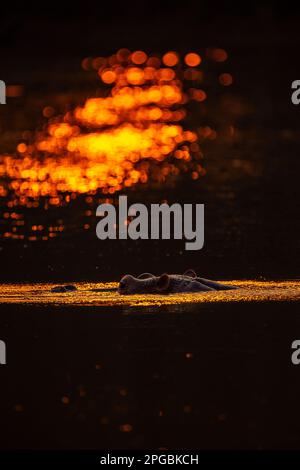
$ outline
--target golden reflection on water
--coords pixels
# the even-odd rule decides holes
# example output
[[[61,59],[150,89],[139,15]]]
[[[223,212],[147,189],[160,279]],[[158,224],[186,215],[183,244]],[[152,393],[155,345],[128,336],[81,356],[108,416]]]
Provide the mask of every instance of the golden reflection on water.
[[[74,292],[60,293],[55,293],[51,292],[51,288],[56,284],[43,283],[33,284],[4,284],[0,285],[0,303],[21,304],[44,304],[76,306],[122,306],[139,307],[171,305],[176,305],[192,303],[245,302],[272,301],[300,301],[300,281],[259,281],[249,280],[245,281],[235,280],[225,283],[237,285],[239,290],[164,295],[141,295],[121,296],[115,291],[107,291],[103,290],[117,287],[118,283],[89,283],[85,282],[75,283],[78,290]]]
[[[42,112],[48,120],[43,128],[31,134],[16,146],[16,155],[0,154],[0,196],[12,198],[11,207],[18,204],[29,207],[37,207],[41,198],[48,197],[50,205],[56,206],[67,203],[78,194],[94,194],[99,190],[104,194],[110,195],[139,183],[146,184],[149,179],[162,184],[169,176],[174,178],[182,172],[189,172],[192,179],[197,179],[205,173],[202,164],[202,152],[198,144],[203,128],[188,129],[183,123],[187,115],[186,104],[190,102],[203,106],[202,102],[206,100],[206,93],[202,88],[203,72],[197,69],[203,59],[196,53],[188,53],[182,62],[178,53],[171,51],[162,57],[148,57],[144,51],[132,51],[122,49],[110,57],[86,58],[82,64],[83,70],[96,72],[102,82],[96,94],[61,115],[53,115],[55,109],[47,105]],[[226,60],[227,52],[224,56],[221,60]],[[216,57],[211,59],[218,62]]]

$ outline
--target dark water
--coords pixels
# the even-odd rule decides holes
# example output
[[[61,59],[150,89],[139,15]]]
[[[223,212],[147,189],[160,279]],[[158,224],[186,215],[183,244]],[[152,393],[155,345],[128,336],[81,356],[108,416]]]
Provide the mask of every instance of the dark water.
[[[25,215],[26,225],[24,231],[26,237],[31,234],[31,225],[39,223],[46,225],[57,225],[58,220],[64,220],[66,230],[55,239],[46,241],[10,240],[2,239],[0,257],[3,268],[0,273],[0,282],[33,281],[117,280],[126,273],[138,274],[145,271],[157,273],[166,272],[183,272],[189,268],[193,268],[204,277],[215,278],[242,278],[292,279],[299,277],[299,247],[298,234],[300,229],[297,161],[298,141],[296,137],[287,147],[271,132],[257,135],[249,150],[247,140],[253,138],[244,130],[236,143],[220,141],[207,149],[205,166],[208,174],[195,183],[187,177],[177,182],[176,187],[136,190],[128,193],[129,204],[141,201],[147,204],[167,199],[170,204],[174,202],[205,203],[205,247],[197,252],[184,250],[184,241],[172,240],[154,241],[132,241],[98,240],[94,231],[98,220],[95,216],[97,204],[97,198],[87,205],[82,197],[65,207],[49,209],[47,213],[37,209],[20,209]],[[276,140],[276,153],[263,139],[271,141],[273,136]],[[3,234],[7,229],[9,221],[1,221]],[[84,215],[87,209],[93,214],[88,217]],[[83,227],[87,222],[90,228],[85,231]],[[3,205],[2,214],[7,209]]]
[[[260,303],[259,304],[199,306],[169,307],[153,311],[149,310],[83,307],[71,308],[1,305],[1,335],[7,342],[7,366],[1,366],[1,448],[66,448],[127,449],[150,448],[239,449],[244,448],[267,449],[298,447],[300,432],[298,416],[299,380],[300,369],[290,363],[291,342],[300,335],[299,303]]]
[[[225,66],[208,67],[206,87],[210,98],[201,111],[189,110],[187,126],[192,129],[200,125],[208,125],[217,130],[217,140],[200,142],[204,157],[203,164],[208,174],[193,182],[188,174],[166,185],[134,187],[132,191],[127,191],[129,203],[140,202],[147,203],[163,201],[205,203],[205,246],[197,253],[185,251],[183,241],[100,241],[95,237],[97,196],[87,203],[84,197],[79,197],[63,208],[50,207],[46,212],[41,208],[11,208],[24,214],[25,226],[17,229],[26,236],[24,240],[12,240],[4,238],[4,233],[11,228],[11,220],[2,217],[7,210],[7,200],[1,198],[1,212],[0,229],[1,241],[0,262],[6,268],[0,271],[0,282],[16,281],[103,280],[116,280],[127,271],[137,274],[143,271],[164,272],[180,272],[192,267],[205,276],[213,278],[298,278],[300,213],[299,202],[299,137],[298,133],[299,109],[290,102],[290,84],[297,74],[297,68],[291,59],[297,52],[297,43],[288,22],[277,26],[270,20],[265,25],[271,33],[268,42],[261,23],[256,35],[244,37],[242,42],[236,40],[234,32],[221,30],[219,41],[230,52],[226,69],[233,74],[235,81],[230,89],[220,90],[213,79]],[[1,151],[13,152],[25,129],[33,130],[45,123],[40,114],[42,107],[52,102],[61,111],[95,93],[96,81],[79,72],[81,56],[72,49],[67,57],[62,74],[61,62],[56,62],[49,56],[52,65],[51,80],[47,76],[48,67],[42,63],[38,70],[29,71],[25,63],[20,77],[27,87],[25,96],[16,101],[10,100],[5,110],[1,107]],[[65,231],[47,242],[28,240],[32,225],[59,226],[61,220],[65,226]],[[13,75],[14,65],[7,59],[7,70]],[[206,42],[212,40],[205,24]],[[149,40],[148,51],[158,46]],[[231,125],[236,130],[232,136],[229,131]],[[191,39],[190,47],[199,43]],[[280,58],[280,73],[276,72]],[[92,211],[90,216],[86,216],[86,210]],[[83,228],[85,224],[90,224],[87,230]]]

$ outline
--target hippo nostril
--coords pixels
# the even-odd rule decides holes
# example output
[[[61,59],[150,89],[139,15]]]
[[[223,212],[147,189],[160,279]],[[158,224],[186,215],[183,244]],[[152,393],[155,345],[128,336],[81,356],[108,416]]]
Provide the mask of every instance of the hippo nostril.
[[[120,281],[119,286],[119,291],[123,291],[122,292],[124,291],[126,287],[126,283],[122,281]]]

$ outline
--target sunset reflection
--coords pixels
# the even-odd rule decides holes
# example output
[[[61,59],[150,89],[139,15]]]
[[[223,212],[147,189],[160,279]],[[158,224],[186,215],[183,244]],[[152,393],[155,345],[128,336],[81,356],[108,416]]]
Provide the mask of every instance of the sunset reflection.
[[[202,64],[202,57],[196,52],[189,52],[181,58],[177,51],[169,51],[161,56],[148,54],[141,50],[121,49],[109,57],[86,58],[82,62],[82,69],[96,73],[105,89],[100,96],[91,97],[64,114],[56,116],[53,106],[46,106],[42,112],[48,121],[42,130],[31,134],[27,140],[19,143],[16,148],[16,155],[1,155],[0,160],[0,195],[8,197],[17,203],[30,207],[33,201],[43,197],[50,197],[50,204],[59,204],[66,201],[65,194],[94,194],[98,191],[109,195],[126,188],[152,181],[163,183],[170,176],[188,172],[194,180],[205,174],[201,163],[202,151],[197,143],[200,127],[192,129],[186,124],[187,104],[192,100],[200,106],[207,98],[206,92],[201,85],[204,72],[197,67]],[[224,60],[226,52],[216,48],[214,53],[210,53],[216,61]],[[229,85],[228,73],[220,77],[220,83]],[[153,162],[160,168],[153,170]]]

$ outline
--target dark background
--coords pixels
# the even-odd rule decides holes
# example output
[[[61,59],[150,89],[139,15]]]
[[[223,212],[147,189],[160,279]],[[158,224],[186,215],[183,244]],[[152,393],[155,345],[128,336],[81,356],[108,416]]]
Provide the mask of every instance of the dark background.
[[[206,207],[205,224],[205,247],[199,252],[184,252],[183,242],[100,242],[95,235],[96,217],[91,220],[91,231],[82,231],[84,203],[79,197],[73,205],[45,214],[28,211],[26,218],[30,222],[47,217],[48,221],[64,217],[70,228],[62,237],[45,243],[1,240],[0,259],[5,268],[0,275],[1,281],[63,280],[70,279],[116,279],[129,269],[135,274],[141,271],[180,271],[193,267],[207,276],[219,278],[295,278],[298,274],[299,193],[298,186],[299,156],[299,109],[291,103],[291,82],[300,77],[299,50],[300,6],[283,3],[276,5],[271,2],[215,2],[189,0],[185,2],[96,2],[35,6],[27,2],[20,6],[5,4],[2,8],[0,27],[1,78],[9,84],[22,84],[25,88],[25,96],[19,100],[9,98],[7,106],[1,108],[2,150],[13,151],[23,128],[34,129],[42,124],[41,109],[46,104],[51,104],[57,94],[67,95],[70,87],[80,90],[84,97],[92,96],[91,85],[80,68],[82,57],[112,54],[121,47],[157,52],[174,49],[184,53],[190,50],[202,51],[211,46],[223,47],[230,55],[223,68],[234,75],[234,84],[221,111],[213,104],[208,120],[213,127],[234,123],[239,132],[236,139],[203,145],[207,175],[195,183],[185,177],[175,186],[146,191],[139,187],[128,195],[133,201],[157,201],[167,198],[169,202],[204,202]],[[219,91],[212,89],[217,99]],[[91,205],[94,214],[97,205]]]
[[[53,223],[62,216],[70,229],[61,237],[48,242],[0,241],[0,281],[116,280],[125,272],[154,271],[182,271],[192,266],[205,276],[215,278],[295,278],[299,276],[299,126],[300,108],[291,104],[291,81],[300,78],[300,7],[293,3],[186,1],[182,2],[89,2],[33,6],[26,2],[20,6],[11,2],[1,6],[0,33],[0,77],[8,83],[25,85],[25,95],[19,100],[10,99],[1,109],[1,151],[13,151],[24,127],[34,129],[43,124],[40,110],[55,99],[57,93],[68,95],[70,88],[81,91],[83,97],[91,96],[90,83],[80,69],[82,57],[111,54],[121,47],[161,52],[171,49],[203,51],[208,46],[224,47],[230,55],[225,69],[234,75],[234,83],[220,107],[213,103],[207,116],[208,124],[219,129],[232,122],[238,130],[237,137],[230,140],[223,138],[204,146],[207,175],[196,182],[183,177],[176,186],[151,189],[136,188],[128,195],[133,202],[158,200],[204,202],[206,207],[205,248],[199,252],[184,252],[182,242],[100,242],[96,238],[94,227],[89,231],[81,231],[85,201],[79,198],[67,207],[46,212],[28,210],[25,215],[29,222],[46,219]],[[291,343],[300,333],[298,302],[261,302],[214,304],[163,306],[158,309],[136,308],[51,306],[1,304],[0,337],[7,342],[7,366],[1,366],[1,449],[156,449],[160,448],[233,449],[299,449],[299,369],[291,364]],[[121,432],[125,423],[132,426],[131,432]],[[1,217],[1,231],[7,229]],[[6,211],[4,199],[1,211]]]

